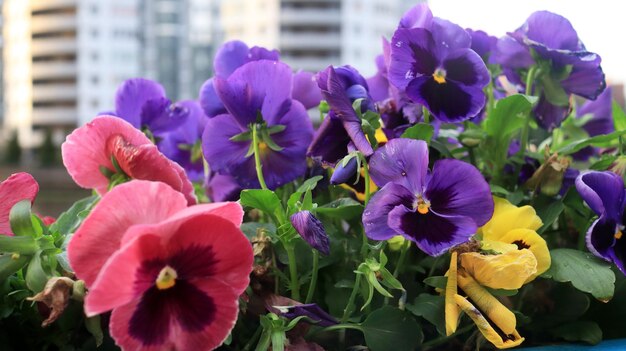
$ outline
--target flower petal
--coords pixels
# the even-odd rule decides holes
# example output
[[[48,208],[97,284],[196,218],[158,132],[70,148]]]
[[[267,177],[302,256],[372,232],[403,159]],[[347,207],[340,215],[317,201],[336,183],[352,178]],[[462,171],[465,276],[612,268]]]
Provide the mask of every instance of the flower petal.
[[[565,90],[569,93],[574,94],[593,100],[595,99],[605,90],[606,86],[605,76],[598,62],[589,62],[583,61],[574,64],[572,71],[569,76],[560,83]]]
[[[380,190],[373,195],[363,213],[362,219],[366,235],[371,239],[376,240],[387,240],[398,234],[395,230],[389,227],[387,223],[387,218],[390,212],[397,206],[403,205],[410,208],[415,200],[415,195],[410,191],[401,185],[393,183],[388,183]]]
[[[472,85],[480,87],[486,86],[489,82],[490,78],[490,74],[484,62],[477,53],[470,49],[457,49],[449,53],[443,61],[443,67],[446,72],[446,79],[448,79],[460,82],[466,85]]]
[[[517,245],[518,250],[522,250],[527,249],[531,251],[536,260],[536,273],[534,273],[524,282],[527,283],[531,281],[548,270],[551,264],[551,258],[547,244],[545,240],[533,230],[519,228],[521,229],[515,229],[510,231],[498,240],[502,242]]]
[[[376,151],[369,161],[369,166],[372,179],[380,188],[390,182],[396,183],[417,194],[423,193],[425,187],[429,161],[428,148],[427,143],[421,140],[403,139],[393,139]]]
[[[215,89],[214,82],[214,78],[206,80],[200,89],[199,96],[199,101],[205,114],[209,117],[213,117],[218,115],[227,113],[226,109],[220,99]]]
[[[415,5],[405,12],[401,19],[399,24],[399,28],[423,28],[430,29],[433,18],[432,12],[431,11],[426,3],[420,3]]]
[[[115,104],[116,115],[127,121],[136,128],[140,129],[142,126],[141,113],[144,105],[148,100],[165,98],[165,90],[160,84],[154,81],[142,78],[133,78],[125,81],[116,91]]]
[[[435,42],[430,32],[424,29],[418,28],[413,29],[397,29],[392,38],[391,47],[391,60],[389,68],[389,81],[398,88],[404,90],[413,79],[421,75],[425,75],[429,76],[433,74],[439,63],[439,59],[434,52]]]
[[[601,172],[597,171],[591,171],[580,174],[575,182],[576,187],[582,198],[597,215],[602,216],[606,216],[617,223],[621,218],[624,208],[623,202],[625,193],[623,179],[618,175],[608,171]]]
[[[225,78],[229,77],[236,69],[244,65],[248,60],[249,47],[244,42],[237,40],[224,43],[219,49],[215,55],[213,65],[216,77]]]
[[[293,99],[297,100],[303,104],[306,109],[310,109],[314,107],[317,107],[322,99],[321,93],[316,83],[314,74],[306,71],[299,71],[293,75]]]
[[[306,211],[300,211],[294,214],[289,218],[293,226],[300,235],[310,246],[326,255],[330,255],[330,244],[328,236],[325,231],[322,223],[316,217],[312,215],[310,211],[304,210]]]
[[[331,111],[325,118],[324,118],[307,150],[307,155],[319,162],[329,165],[334,166],[336,162],[340,160],[348,154],[348,144],[352,141],[344,128],[341,120]]]
[[[616,242],[615,235],[618,229],[616,222],[606,217],[601,217],[594,221],[588,230],[586,236],[586,241],[588,249],[597,256],[607,260],[612,260],[612,249]]]
[[[15,233],[12,232],[9,220],[9,215],[13,206],[19,202],[25,200],[29,200],[32,204],[38,192],[39,188],[38,183],[30,174],[23,172],[13,174],[0,183],[0,235],[7,235],[11,236]]]
[[[460,255],[462,267],[481,285],[494,289],[506,289],[511,290],[521,288],[529,278],[537,273],[537,260],[531,251],[527,249],[520,250],[514,249],[514,250],[499,254],[493,255],[486,255],[476,252],[467,252]]]
[[[520,228],[527,229],[535,231],[539,229],[543,224],[541,220],[537,215],[533,207],[527,205],[519,207],[513,205],[503,198],[493,197],[494,205],[494,209],[492,218],[480,228],[484,240],[493,241],[499,241],[505,235],[512,230]]]
[[[213,171],[223,174],[232,174],[235,167],[246,159],[246,155],[250,147],[250,141],[231,141],[230,138],[247,130],[240,126],[236,119],[231,115],[224,114],[211,118],[207,123],[202,138],[202,148],[204,156]]]
[[[595,101],[587,101],[576,109],[577,117],[581,117],[587,114],[591,114],[593,118],[583,126],[583,127],[590,136],[595,136],[610,133],[614,131],[614,127],[612,109],[612,87],[607,87],[598,97]]]
[[[473,165],[458,160],[447,159],[438,161],[434,164],[432,174],[426,188],[425,197],[430,201],[432,212],[446,216],[460,216],[472,218],[478,227],[484,224],[493,216],[494,204],[489,185],[478,170]]]
[[[470,48],[471,44],[471,36],[463,28],[458,25],[447,20],[435,17],[432,22],[431,30],[435,43],[443,50],[449,51],[466,48]]]

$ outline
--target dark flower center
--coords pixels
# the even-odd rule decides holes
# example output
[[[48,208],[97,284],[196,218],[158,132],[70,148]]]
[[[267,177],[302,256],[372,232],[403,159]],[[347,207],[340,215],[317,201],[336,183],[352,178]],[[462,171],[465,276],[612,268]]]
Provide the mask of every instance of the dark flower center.
[[[519,250],[524,249],[528,249],[531,247],[522,240],[517,240],[512,243],[513,244],[515,244],[518,248]]]

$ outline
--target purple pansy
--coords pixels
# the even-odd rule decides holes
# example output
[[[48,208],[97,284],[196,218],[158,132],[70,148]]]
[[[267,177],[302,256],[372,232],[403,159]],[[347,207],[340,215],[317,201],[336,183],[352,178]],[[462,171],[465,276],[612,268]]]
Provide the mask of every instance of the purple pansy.
[[[212,202],[216,202],[235,201],[239,200],[240,194],[243,189],[232,176],[213,173],[205,182],[206,195],[210,198]]]
[[[549,130],[559,126],[571,111],[569,95],[576,95],[592,100],[596,99],[606,86],[602,69],[600,55],[587,51],[570,22],[562,16],[546,11],[539,11],[532,14],[521,27],[504,38],[500,39],[497,45],[497,52],[494,58],[497,63],[501,64],[510,81],[515,82],[520,81],[518,69],[524,69],[536,64],[541,67],[540,76],[533,92],[541,97],[535,109],[535,114],[540,125]]]
[[[614,131],[614,124],[612,110],[612,90],[609,86],[599,95],[595,101],[587,101],[579,107],[577,109],[576,113],[579,118],[589,114],[593,116],[583,127],[591,137],[604,134],[608,134]]]
[[[322,223],[308,210],[304,210],[291,215],[290,220],[293,226],[300,235],[310,246],[326,255],[330,254],[330,244],[328,236],[325,231]]]
[[[614,173],[607,171],[602,172],[596,171],[591,171],[581,174],[575,181],[576,187],[582,198],[599,217],[588,230],[586,240],[588,249],[596,255],[614,263],[626,275],[625,261],[626,257],[626,240],[623,236],[624,227],[626,220],[626,193],[622,177]]]
[[[333,165],[347,154],[349,144],[353,144],[355,148],[367,156],[372,154],[373,150],[362,129],[360,119],[351,104],[358,99],[362,99],[361,106],[362,111],[375,110],[368,88],[367,81],[351,66],[331,67],[318,73],[317,81],[323,96],[330,107],[330,111],[323,121],[308,149],[307,155],[327,164]]]
[[[188,100],[178,103],[190,112],[186,121],[177,129],[165,135],[158,145],[159,150],[170,159],[176,162],[184,168],[188,176],[191,181],[199,181],[203,179],[204,172],[202,155],[200,145],[202,134],[207,121],[208,120],[198,102],[193,100]]]
[[[390,82],[406,94],[413,101],[424,105],[434,117],[444,122],[459,122],[476,116],[484,106],[486,98],[483,89],[489,82],[489,73],[481,57],[470,48],[471,42],[470,35],[458,25],[439,18],[430,18],[430,12],[426,6],[422,6],[417,10],[411,9],[403,18],[399,27],[393,35],[391,46],[391,60],[388,74]]]
[[[481,30],[473,30],[468,28],[467,31],[471,38],[471,49],[475,51],[483,60],[486,63],[491,63],[490,58],[496,47],[498,40],[496,37],[492,36]]]
[[[125,120],[131,124],[136,128],[142,130],[148,129],[154,135],[160,136],[177,128],[187,120],[189,112],[185,106],[179,103],[172,103],[166,96],[164,88],[158,83],[151,80],[140,78],[128,79],[117,89],[115,100],[115,115]]]
[[[303,316],[307,318],[318,326],[323,327],[328,327],[339,323],[336,319],[314,303],[308,304],[298,304],[290,306],[271,306],[282,316],[291,320]]]
[[[306,149],[312,138],[313,131],[311,122],[302,104],[292,98],[291,90],[293,77],[290,67],[281,62],[261,60],[247,63],[234,71],[227,79],[215,77],[214,88],[228,112],[209,119],[203,134],[203,153],[212,170],[220,174],[230,175],[235,178],[242,188],[258,188],[259,184],[256,174],[254,158],[249,152],[251,145],[250,129],[252,125],[262,125],[259,135],[262,139],[259,148],[264,178],[269,188],[274,189],[303,175],[306,170]]]
[[[279,61],[280,55],[277,50],[270,50],[260,47],[255,46],[250,48],[242,41],[235,40],[224,43],[220,48],[216,54],[213,65],[214,65],[215,77],[226,79],[238,68],[250,62],[261,60]],[[321,99],[321,95],[317,87],[313,78],[313,73],[304,71],[298,71],[293,78],[292,98],[301,102],[306,109],[318,106]],[[214,84],[214,77],[204,83],[200,90],[199,99],[202,107],[208,117],[213,117],[226,112],[225,108],[216,92]]]
[[[428,146],[424,141],[407,139],[394,139],[376,151],[369,161],[371,178],[381,189],[372,197],[363,214],[363,220],[365,231],[368,237],[375,240],[386,240],[399,234],[410,240],[414,241],[421,250],[430,255],[437,256],[454,246],[465,242],[484,224],[490,219],[493,213],[494,205],[489,186],[481,174],[474,166],[459,160],[448,159],[436,161],[431,173],[428,169]]]

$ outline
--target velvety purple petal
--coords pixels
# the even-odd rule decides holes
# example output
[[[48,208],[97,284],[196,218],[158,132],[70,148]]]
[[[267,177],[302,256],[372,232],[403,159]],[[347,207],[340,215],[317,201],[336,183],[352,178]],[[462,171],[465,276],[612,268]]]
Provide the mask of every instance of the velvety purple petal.
[[[245,64],[248,60],[249,48],[244,42],[237,40],[224,43],[216,53],[213,64],[216,77],[225,78],[229,76],[238,68]]]
[[[416,28],[414,29],[400,29],[396,30],[392,38],[391,49],[391,59],[388,76],[391,83],[400,89],[405,89],[410,82],[416,77],[423,75],[431,76],[440,63],[434,53],[434,49],[435,44],[431,33],[424,29]]]
[[[259,110],[267,122],[272,124],[273,120],[281,117],[288,110],[291,99],[292,75],[291,69],[285,63],[265,60],[252,61],[237,69],[226,80],[215,78],[215,89],[228,112],[236,118],[240,125],[245,126],[256,121]]]
[[[482,58],[484,62],[488,62],[492,52],[495,50],[497,43],[498,39],[496,37],[489,35],[485,32],[480,30],[465,29],[470,34],[471,40],[471,49],[473,50]]]
[[[498,64],[502,65],[504,67],[517,69],[518,68],[527,68],[534,64],[534,60],[531,55],[528,48],[511,37],[506,36],[497,40],[496,49],[493,55],[493,61]]]
[[[340,160],[347,155],[348,151],[347,146],[351,140],[345,129],[340,119],[331,111],[323,120],[310,145],[307,152],[307,156],[311,157],[316,160],[325,164],[334,166],[336,162]]]
[[[422,76],[412,80],[406,89],[407,94],[413,101],[421,104],[427,107],[434,117],[444,122],[459,122],[468,119],[477,115],[485,105],[486,98],[482,89],[478,87],[459,84],[453,81],[448,81],[442,84],[438,83],[430,76]]]
[[[321,93],[315,81],[315,76],[313,73],[305,71],[300,71],[293,75],[293,99],[300,101],[306,109],[317,107],[322,99]]]
[[[200,90],[199,97],[200,104],[205,113],[209,117],[213,117],[227,112],[216,91],[214,85],[214,77],[205,82],[202,86]]]
[[[330,254],[330,242],[322,223],[310,211],[304,210],[306,211],[300,211],[294,214],[289,218],[293,226],[300,235],[310,246],[326,255]]]
[[[389,213],[388,224],[390,228],[416,243],[419,248],[427,254],[433,256],[438,256],[455,246],[468,241],[472,235],[476,232],[477,228],[475,221],[471,218],[460,216],[441,216],[430,211],[426,214],[422,214],[401,205],[396,207]]]
[[[425,198],[431,203],[431,211],[444,216],[457,216],[468,217],[474,220],[477,226],[482,226],[493,216],[494,204],[489,185],[479,171],[472,165],[462,161],[451,159],[445,159],[435,162],[432,173],[426,187]]]
[[[344,167],[341,162],[337,163],[337,164],[332,174],[330,181],[331,184],[336,185],[346,183],[350,180],[356,175],[358,163],[357,162],[357,158],[353,156]]]
[[[615,241],[615,244],[611,253],[611,259],[622,273],[626,276],[626,239],[622,238]]]
[[[432,22],[431,30],[433,38],[437,46],[446,50],[453,50],[465,48],[470,48],[471,44],[471,36],[463,28],[458,25],[447,20],[435,17]]]
[[[367,79],[368,86],[370,87],[370,94],[372,97],[373,101],[378,102],[382,101],[389,98],[389,83],[386,77],[384,77],[382,73],[378,72],[375,75]]]
[[[614,236],[618,228],[616,222],[610,219],[603,217],[601,217],[594,221],[588,230],[586,236],[586,241],[588,249],[597,256],[605,259],[606,260],[611,260],[612,247],[613,247],[616,241]]]
[[[446,80],[453,80],[468,85],[474,85],[482,88],[488,84],[490,80],[490,74],[485,64],[479,55],[471,49],[460,49],[451,51],[443,61],[443,67],[446,72]]]
[[[625,194],[624,187],[624,183],[622,177],[612,172],[606,171],[601,172],[597,171],[589,171],[580,175],[575,182],[576,188],[583,199],[596,214],[602,217],[604,216],[616,222],[620,221],[624,210],[624,198]]]
[[[398,234],[395,230],[390,228],[387,223],[389,212],[398,206],[404,206],[412,209],[413,203],[416,199],[413,193],[401,185],[393,183],[389,183],[373,195],[363,213],[362,219],[366,235],[371,239],[376,240],[386,240]]]
[[[144,104],[141,113],[142,127],[146,125],[153,134],[158,135],[172,131],[185,124],[189,116],[190,112],[185,106],[177,103],[176,104],[172,104],[169,99],[162,97],[163,98],[147,100]]]
[[[571,106],[558,106],[553,104],[548,101],[544,94],[542,94],[539,99],[537,104],[533,110],[535,116],[538,123],[541,127],[550,131],[555,128],[561,125],[562,121],[570,114],[571,110]]]
[[[202,148],[204,156],[213,171],[219,172],[223,174],[231,174],[234,168],[244,161],[251,143],[248,141],[231,141],[230,138],[247,130],[241,127],[232,115],[219,115],[209,120],[206,125],[202,138]]]
[[[433,18],[432,12],[431,11],[426,3],[419,3],[406,11],[401,19],[398,27],[407,29],[414,28],[423,28],[430,29]]]
[[[595,136],[610,133],[614,131],[614,125],[612,111],[612,87],[607,87],[598,97],[595,101],[587,101],[581,106],[577,108],[576,113],[578,117],[581,117],[588,114],[590,114],[594,117],[583,126],[583,127],[590,136]]]
[[[136,128],[140,129],[142,126],[141,115],[144,104],[149,100],[156,99],[160,99],[165,97],[165,89],[158,83],[151,80],[140,78],[128,79],[120,86],[116,92],[115,103],[116,115],[130,123]]]
[[[573,50],[581,50],[581,45],[577,33],[569,21],[564,17],[557,14],[546,11],[537,11],[530,15],[521,29],[528,38],[535,41],[543,44],[548,47],[556,49]]]
[[[318,304],[313,303],[311,304],[300,304],[292,306],[274,306],[275,309],[277,309],[280,315],[291,320],[301,316],[305,316],[309,319],[317,323],[314,323],[321,327],[326,327],[338,324],[339,323],[333,316],[329,314],[317,305]]]
[[[427,143],[421,140],[403,139],[392,139],[374,153],[369,162],[370,172],[372,179],[380,188],[390,182],[399,184],[416,194],[420,194],[424,191],[428,169],[429,156]]]
[[[214,174],[208,181],[206,187],[206,192],[208,197],[214,202],[237,201],[242,190],[238,184],[233,177],[228,175]]]
[[[263,47],[253,46],[249,51],[248,57],[248,61],[266,60],[275,61],[280,61],[280,55],[279,51],[275,49],[269,50]]]
[[[597,98],[606,88],[605,76],[602,69],[598,63],[590,62],[579,62],[574,64],[572,71],[569,76],[560,83],[565,90],[569,93],[574,94],[593,100]]]

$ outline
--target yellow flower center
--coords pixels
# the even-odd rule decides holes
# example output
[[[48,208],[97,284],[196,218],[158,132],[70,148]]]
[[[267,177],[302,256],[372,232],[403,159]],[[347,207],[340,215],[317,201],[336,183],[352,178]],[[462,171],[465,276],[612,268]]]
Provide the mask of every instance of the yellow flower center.
[[[433,78],[437,83],[442,84],[446,83],[446,71],[442,69],[438,68],[435,72],[434,71]]]
[[[160,272],[156,280],[156,285],[159,290],[165,290],[170,288],[175,285],[177,276],[177,272],[170,266],[166,265]]]
[[[622,238],[623,234],[621,230],[618,230],[614,235],[615,239],[619,239],[618,240]]]
[[[261,153],[265,152],[268,148],[268,146],[265,142],[261,141],[258,146]]]
[[[430,203],[426,201],[420,196],[418,196],[417,209],[417,211],[421,214],[426,214],[429,212],[430,204]]]

